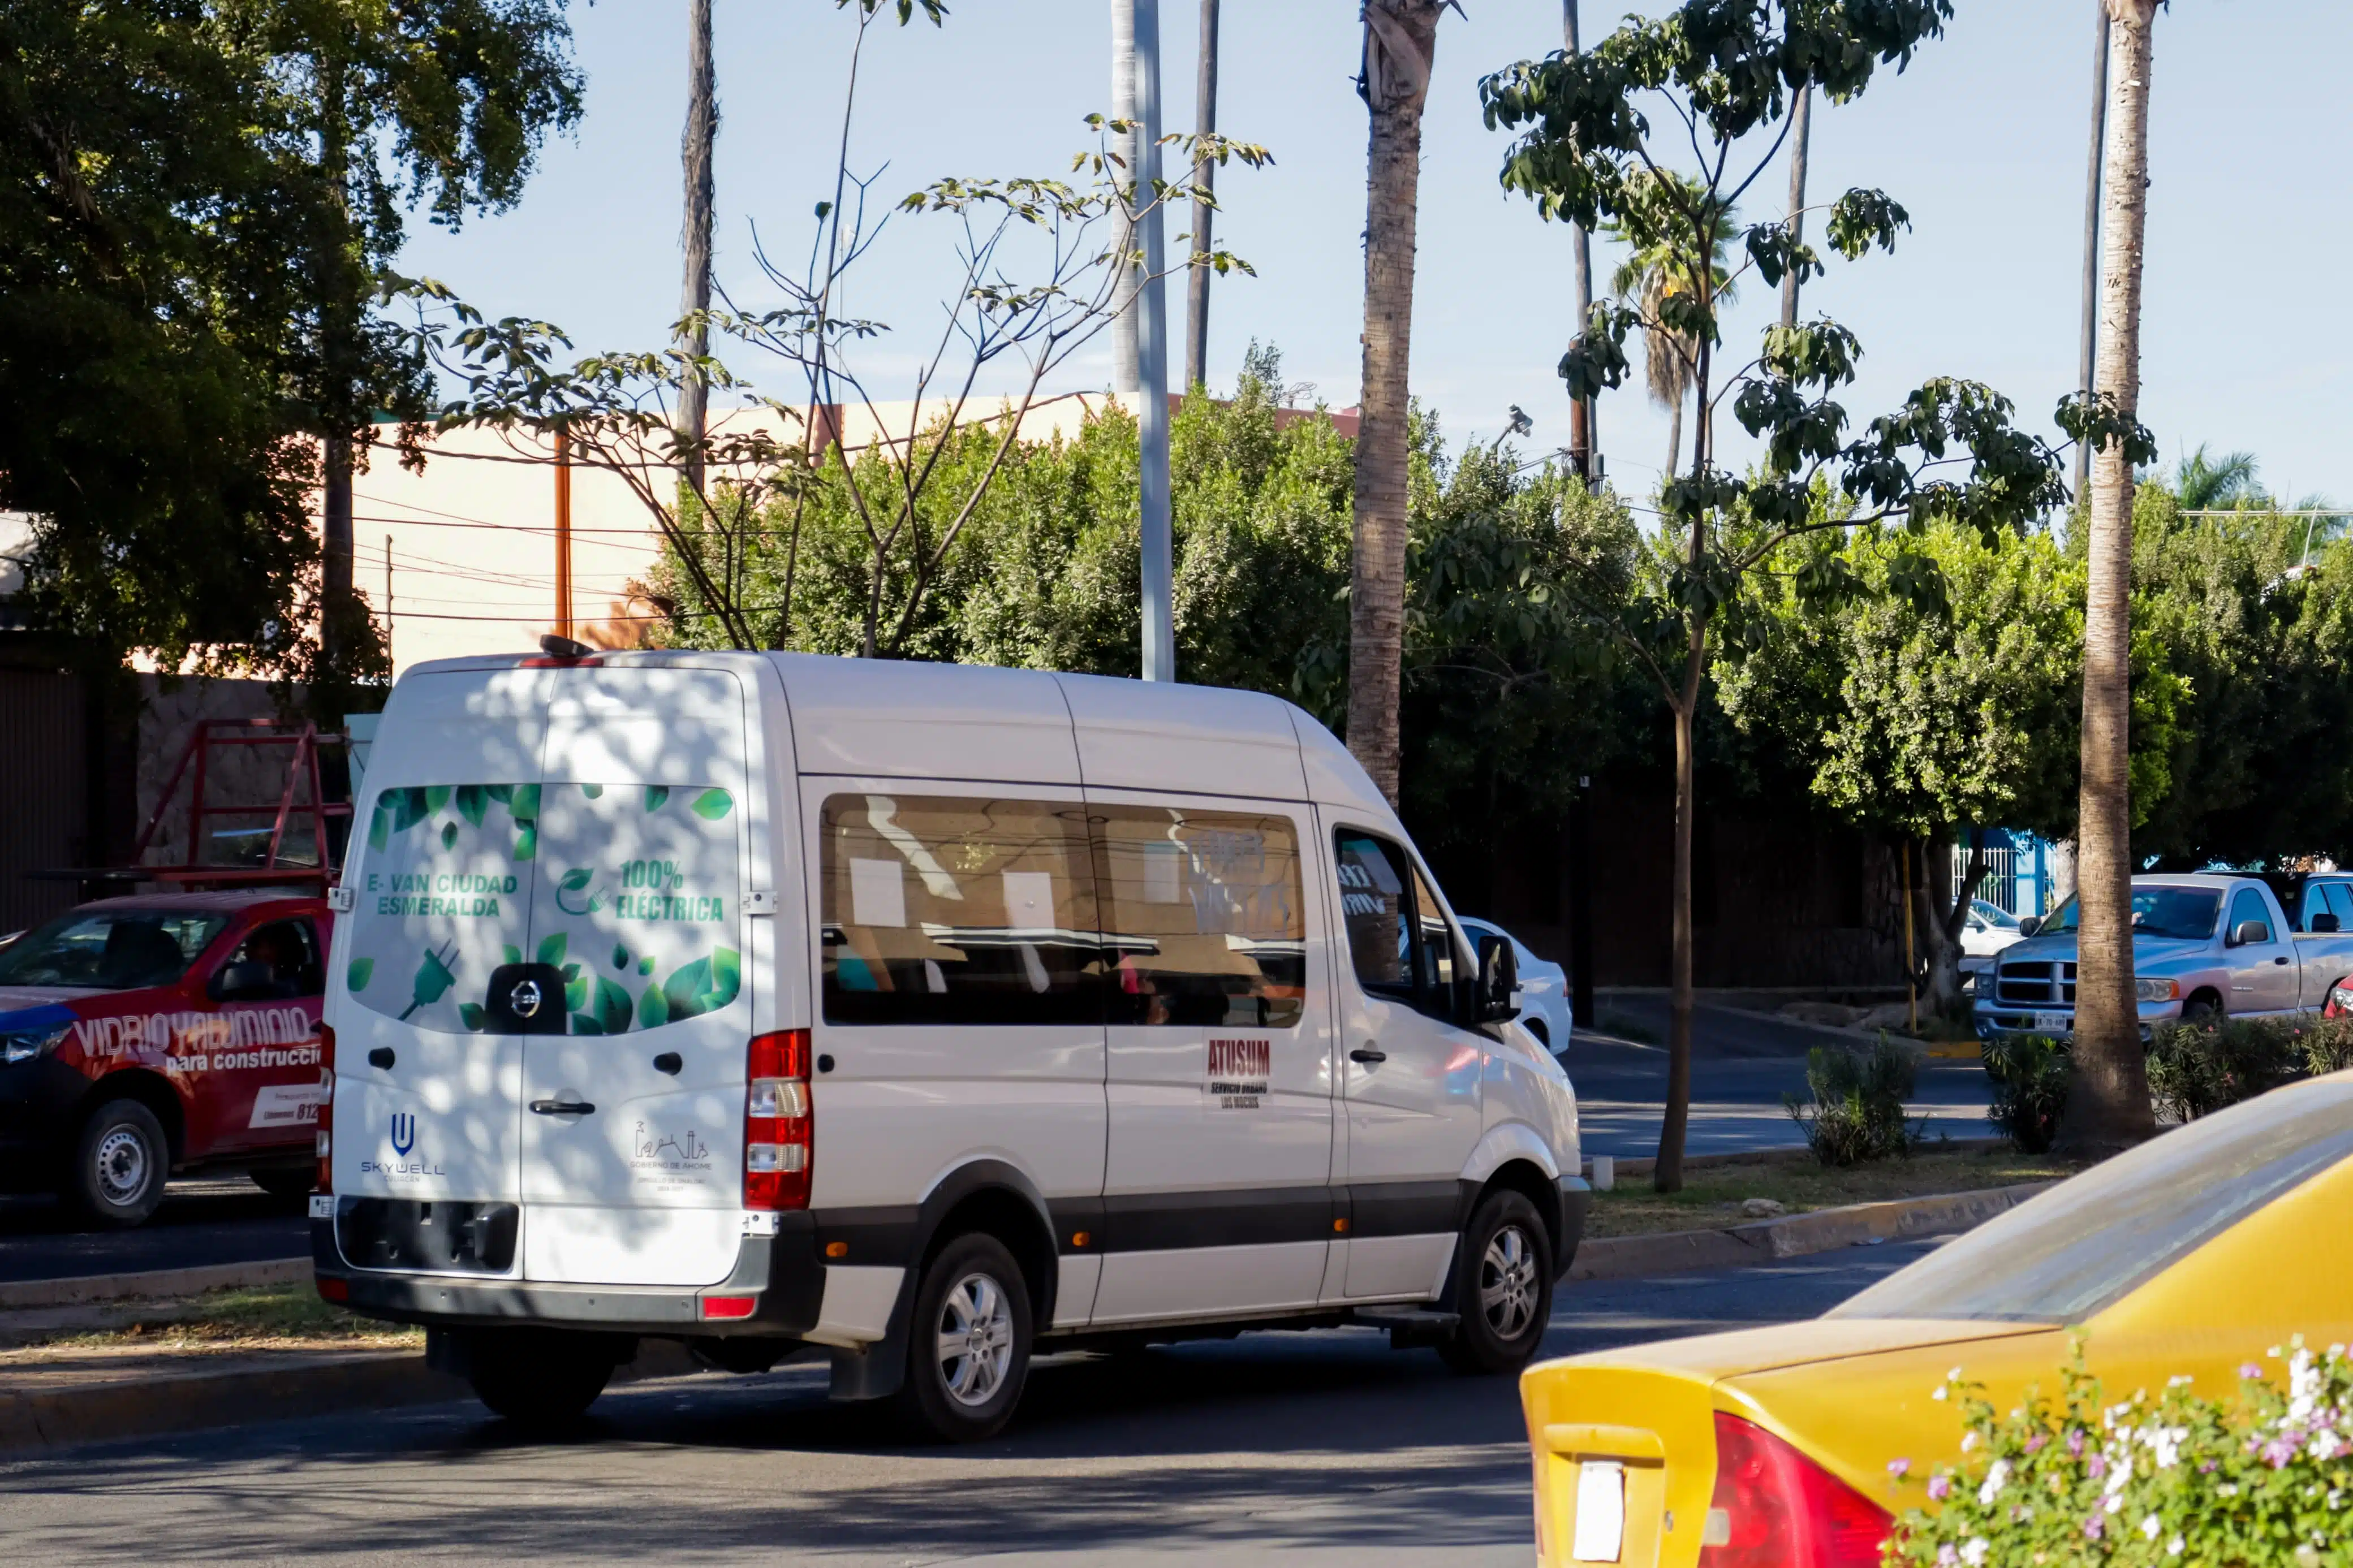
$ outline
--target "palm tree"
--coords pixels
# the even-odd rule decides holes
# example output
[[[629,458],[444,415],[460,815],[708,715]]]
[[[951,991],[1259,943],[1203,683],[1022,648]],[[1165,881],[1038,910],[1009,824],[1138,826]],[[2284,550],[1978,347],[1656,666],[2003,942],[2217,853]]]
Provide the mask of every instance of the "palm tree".
[[[2135,475],[2122,438],[2111,437],[2094,458],[2091,473],[2078,843],[2079,954],[2074,1073],[2062,1135],[2076,1150],[2098,1153],[2144,1140],[2155,1131],[2137,1008],[2131,924],[2129,603]],[[2147,116],[2154,17],[2160,0],[2106,0],[2111,26],[2107,163],[2102,232],[2102,302],[2097,386],[2127,420],[2137,413],[2139,320],[2147,211]]]
[[[1798,90],[1792,110],[1790,133],[1790,171],[1788,222],[1793,239],[1802,239],[1809,160],[1811,88],[1810,82]],[[1781,288],[1781,325],[1791,328],[1796,324],[1799,301],[1800,281],[1796,268],[1784,273]]]
[[[1669,330],[1660,319],[1664,300],[1694,289],[1687,250],[1672,241],[1662,240],[1631,249],[1612,274],[1611,292],[1634,304],[1645,325],[1646,382],[1652,403],[1672,411],[1670,453],[1664,474],[1672,478],[1680,465],[1684,405],[1698,357],[1698,344],[1690,336]],[[1710,261],[1709,297],[1728,305],[1736,295],[1726,263],[1728,247],[1737,234],[1735,209],[1728,205],[1714,214],[1713,230],[1706,242]],[[1668,171],[1657,176],[1675,180],[1685,187],[1688,207],[1702,205],[1705,194],[1699,185]],[[1605,235],[1623,242],[1629,239],[1624,225],[1613,220],[1603,226]],[[1700,430],[1694,444],[1694,455],[1705,447],[1706,430]]]
[[[2108,70],[2111,25],[2105,0],[2093,0],[2096,15],[2092,101],[2083,248],[2082,315],[2079,337],[2079,391],[2088,395],[2095,389],[2095,362],[2100,278],[2099,269],[2105,140],[2108,99]],[[2076,498],[2086,494],[2088,450],[2080,441],[2076,447],[2073,485]]]
[[[2210,459],[2205,443],[2177,464],[2174,487],[2180,506],[2187,510],[2262,506],[2269,500],[2257,483],[2258,461],[2253,453],[2238,450]]]
[[[697,357],[709,353],[709,326],[703,317],[711,307],[713,190],[712,157],[717,124],[712,44],[712,0],[691,0],[689,25],[689,103],[681,148],[685,190],[682,231],[684,270],[681,316],[693,321],[681,336],[681,348]],[[698,447],[705,433],[708,392],[699,376],[689,375],[679,389],[678,430],[681,441]],[[700,492],[703,468],[700,454],[691,451],[686,466],[689,484]]]
[[[1219,0],[1201,0],[1199,53],[1197,81],[1197,133],[1205,142],[1215,132],[1219,57]],[[1188,273],[1185,391],[1205,384],[1208,310],[1211,268],[1194,265]],[[1215,210],[1212,196],[1216,163],[1205,156],[1197,162],[1192,175],[1200,194],[1194,202],[1194,225],[1190,248],[1197,256],[1210,250]]]
[[[1388,800],[1397,800],[1399,771],[1398,713],[1407,532],[1409,372],[1422,115],[1430,78],[1439,14],[1451,0],[1362,0],[1363,53],[1358,89],[1370,112],[1360,426],[1354,457],[1354,533],[1347,743]]]

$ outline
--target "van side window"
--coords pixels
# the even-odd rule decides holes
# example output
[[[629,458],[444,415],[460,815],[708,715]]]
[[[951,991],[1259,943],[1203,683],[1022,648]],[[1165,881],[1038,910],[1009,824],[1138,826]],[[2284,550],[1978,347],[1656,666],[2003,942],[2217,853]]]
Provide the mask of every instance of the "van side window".
[[[1360,985],[1368,993],[1412,1003],[1416,988],[1411,897],[1407,889],[1412,872],[1399,847],[1383,839],[1354,829],[1340,829],[1335,835],[1335,868],[1353,966]]]
[[[1442,1014],[1449,1010],[1458,973],[1468,973],[1467,963],[1458,971],[1458,951],[1455,938],[1429,884],[1416,868],[1413,879],[1421,977],[1425,987],[1436,988],[1436,1005]]]
[[[845,793],[828,797],[821,809],[820,882],[822,1001],[826,1021],[838,1024],[976,1024],[1099,1023],[1102,1017],[1100,948],[1085,808],[1075,803]]]
[[[1113,1024],[1282,1028],[1295,1026],[1303,1016],[1305,994],[1303,889],[1296,830],[1286,816],[1096,804],[1089,808],[1093,826],[1096,879],[1102,893],[1107,1017]]]

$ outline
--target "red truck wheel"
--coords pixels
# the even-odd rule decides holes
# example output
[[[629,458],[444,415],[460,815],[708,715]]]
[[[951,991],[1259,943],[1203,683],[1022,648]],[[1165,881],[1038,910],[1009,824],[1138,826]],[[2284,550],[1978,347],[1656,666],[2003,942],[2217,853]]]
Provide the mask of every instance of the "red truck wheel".
[[[169,1174],[170,1147],[161,1123],[148,1108],[135,1100],[122,1099],[103,1102],[90,1114],[80,1132],[63,1195],[90,1221],[110,1227],[130,1227],[145,1222],[160,1204]]]

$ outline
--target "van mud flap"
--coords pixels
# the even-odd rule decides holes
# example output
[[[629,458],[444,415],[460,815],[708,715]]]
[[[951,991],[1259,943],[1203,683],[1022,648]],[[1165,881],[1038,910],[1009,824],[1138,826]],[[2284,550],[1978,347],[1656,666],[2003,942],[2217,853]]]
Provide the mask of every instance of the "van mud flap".
[[[828,1398],[835,1402],[861,1402],[891,1397],[899,1392],[905,1381],[913,1302],[919,1281],[916,1270],[909,1270],[881,1340],[857,1349],[836,1347],[831,1352]]]

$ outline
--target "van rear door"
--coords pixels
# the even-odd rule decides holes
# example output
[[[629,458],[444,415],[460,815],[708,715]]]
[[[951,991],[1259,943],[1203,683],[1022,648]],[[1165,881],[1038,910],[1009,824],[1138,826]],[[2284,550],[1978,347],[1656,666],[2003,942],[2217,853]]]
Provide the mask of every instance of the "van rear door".
[[[354,895],[349,915],[335,921],[327,1003],[337,1034],[332,1159],[344,1251],[353,1264],[511,1274],[518,1189],[522,1043],[514,1036],[485,1032],[485,1004],[493,974],[528,942],[534,879],[545,672],[519,669],[411,675],[396,690],[367,779],[344,882]],[[431,1247],[413,1228],[437,1215],[416,1205],[454,1203],[508,1205],[495,1215],[473,1211],[479,1245]]]
[[[740,1248],[743,1118],[754,965],[745,961],[750,795],[744,690],[731,671],[665,666],[562,668],[550,674],[537,866],[525,967],[515,972],[541,991],[536,1021],[524,1020],[522,1157],[523,1273],[531,1280],[695,1288],[724,1279]]]

